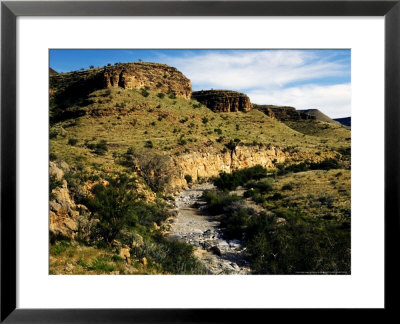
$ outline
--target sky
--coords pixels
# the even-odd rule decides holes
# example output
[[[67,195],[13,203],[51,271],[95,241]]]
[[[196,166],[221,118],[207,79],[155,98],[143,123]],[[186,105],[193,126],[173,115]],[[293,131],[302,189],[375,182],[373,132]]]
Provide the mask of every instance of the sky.
[[[186,50],[160,50],[114,49],[60,50],[50,50],[50,67],[59,72],[68,72],[91,66],[100,67],[110,64],[142,61],[162,63],[175,67],[191,80],[193,90],[222,89],[233,90],[245,93],[249,96],[252,103],[261,104],[284,105],[292,106],[298,109],[318,109],[332,118],[347,117],[351,115],[351,50],[345,50],[223,50],[219,49],[213,50],[190,49]]]

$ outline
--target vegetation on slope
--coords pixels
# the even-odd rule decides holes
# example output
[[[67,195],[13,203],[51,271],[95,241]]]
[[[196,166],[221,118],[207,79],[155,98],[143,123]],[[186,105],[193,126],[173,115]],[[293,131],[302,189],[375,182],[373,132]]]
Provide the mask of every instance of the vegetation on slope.
[[[339,273],[344,274],[350,273],[350,171],[346,169],[334,169],[330,170],[313,170],[260,179],[257,176],[243,184],[245,191],[243,197],[228,191],[233,188],[226,182],[221,182],[221,177],[214,182],[219,185],[219,191],[212,190],[204,193],[204,198],[207,202],[210,213],[214,215],[223,214],[221,224],[226,236],[230,238],[244,239],[252,271],[261,274]],[[248,203],[250,199],[257,204],[258,210]]]

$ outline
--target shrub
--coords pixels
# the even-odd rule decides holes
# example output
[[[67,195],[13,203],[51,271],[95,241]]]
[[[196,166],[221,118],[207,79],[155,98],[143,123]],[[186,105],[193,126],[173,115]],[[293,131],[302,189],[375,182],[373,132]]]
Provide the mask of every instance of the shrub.
[[[141,88],[141,93],[143,97],[148,97],[149,96],[149,92],[144,88],[142,90]]]
[[[220,173],[219,177],[214,180],[214,185],[223,190],[233,190],[251,180],[258,180],[267,176],[267,169],[257,164],[256,166],[249,168],[238,170],[230,174],[224,172]],[[272,187],[272,185],[266,182],[264,183],[260,183],[259,186]]]
[[[53,200],[56,198],[54,194],[55,193],[52,193],[53,190],[62,186],[62,181],[57,179],[56,175],[52,174],[54,175],[50,175],[49,180],[49,200]]]
[[[160,92],[160,93],[157,94],[157,98],[158,96],[161,100],[162,99],[165,97],[165,94]]]
[[[108,150],[108,145],[106,140],[102,140],[95,145],[95,150],[94,152],[99,155],[104,155]]]
[[[49,155],[49,159],[50,161],[54,161],[57,160],[58,157],[57,156],[55,153],[50,153]]]
[[[151,189],[156,192],[162,192],[166,187],[170,181],[171,178],[177,176],[177,170],[170,167],[170,157],[165,155],[158,154],[150,149],[144,149],[134,153],[133,158],[135,162],[134,164],[138,166],[138,170],[140,174],[144,179]]]
[[[221,214],[223,213],[225,208],[231,205],[234,202],[242,200],[239,196],[235,195],[231,195],[225,192],[218,191],[214,190],[205,190],[203,193],[202,197],[207,203],[207,207],[209,212],[213,215]]]
[[[323,221],[318,225],[308,222],[299,222],[296,217],[288,218],[284,226],[279,224],[276,217],[263,214],[252,217],[246,232],[247,240],[246,245],[252,269],[255,273],[264,274],[270,273],[275,274],[292,274],[308,272],[339,272],[349,273],[350,269],[350,232],[346,228],[345,230],[337,224],[331,225],[332,220]]]
[[[149,252],[150,257],[157,263],[161,264],[163,270],[168,273],[181,274],[198,274],[207,273],[207,272],[197,259],[194,257],[193,252],[194,249],[192,245],[182,242],[168,240],[159,235],[156,239],[157,244],[152,246],[154,247]]]
[[[71,137],[68,141],[68,145],[74,146],[78,143],[78,139],[72,138]]]
[[[50,246],[50,254],[53,255],[59,255],[66,251],[69,246],[70,248],[71,244],[69,241],[65,240],[61,240],[61,241],[55,243],[54,245]]]
[[[135,202],[137,198],[132,190],[135,186],[128,177],[121,175],[118,177],[113,179],[109,179],[109,185],[105,186],[101,184],[97,184],[92,188],[93,198],[89,198],[87,204],[88,208],[99,221],[97,225],[97,234],[102,237],[104,241],[110,246],[123,227],[127,223],[134,223],[137,219],[138,216],[134,213]]]
[[[289,190],[293,190],[293,188],[292,184],[287,184],[283,185],[281,189],[282,191]]]
[[[193,181],[192,176],[187,174],[187,175],[184,176],[185,179],[188,184],[189,184]]]
[[[202,123],[205,124],[207,124],[209,120],[207,117],[203,117],[202,119]]]
[[[153,144],[151,140],[147,140],[145,143],[144,147],[147,148],[153,148]]]

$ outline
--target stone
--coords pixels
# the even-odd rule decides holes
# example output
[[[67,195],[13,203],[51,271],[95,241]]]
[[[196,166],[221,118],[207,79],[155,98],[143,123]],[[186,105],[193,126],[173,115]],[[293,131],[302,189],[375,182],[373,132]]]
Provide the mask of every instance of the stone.
[[[129,261],[130,257],[130,252],[129,248],[124,247],[126,248],[121,248],[120,251],[119,256],[125,260],[127,262]]]
[[[144,257],[139,260],[139,261],[142,265],[147,266],[148,262],[146,257]]]
[[[143,237],[140,235],[135,233],[133,239],[132,244],[132,248],[138,248],[143,246],[144,244]]]
[[[65,268],[65,271],[70,272],[74,269],[74,266],[72,264],[68,263],[67,264]]]
[[[49,167],[49,172],[50,176],[55,176],[57,180],[62,180],[64,176],[64,173],[62,169],[58,168],[56,163],[51,161],[50,160]]]

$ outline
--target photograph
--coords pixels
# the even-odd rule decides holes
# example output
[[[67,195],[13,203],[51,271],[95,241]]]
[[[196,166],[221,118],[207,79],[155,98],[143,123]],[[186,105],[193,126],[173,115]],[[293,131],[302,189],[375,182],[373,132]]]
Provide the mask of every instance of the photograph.
[[[351,49],[79,49],[49,49],[49,275],[351,275]]]

